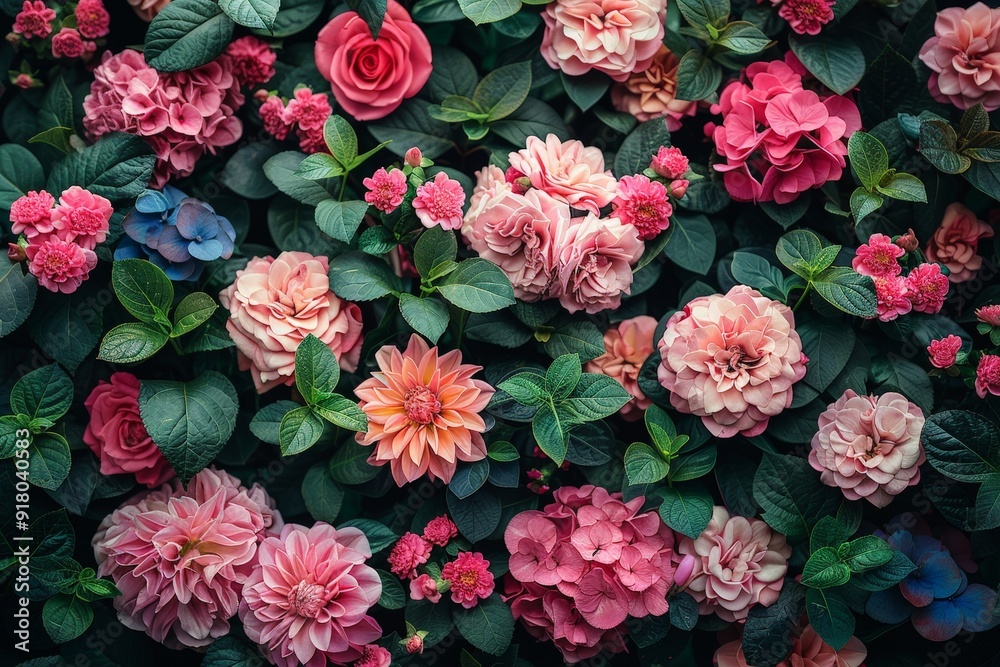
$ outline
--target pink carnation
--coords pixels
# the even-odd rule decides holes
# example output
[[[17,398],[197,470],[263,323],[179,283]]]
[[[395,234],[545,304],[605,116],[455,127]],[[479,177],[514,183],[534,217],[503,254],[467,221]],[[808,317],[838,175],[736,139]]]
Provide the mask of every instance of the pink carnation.
[[[480,599],[486,599],[494,591],[494,576],[488,569],[489,563],[480,552],[460,552],[455,560],[445,564],[441,573],[441,579],[450,583],[451,598],[454,603],[461,604],[465,609],[470,609],[478,605]]]
[[[988,324],[993,327],[1000,327],[1000,304],[994,304],[981,307],[976,309],[975,313],[977,320],[985,324]]]
[[[278,536],[267,537],[259,546],[258,562],[243,587],[239,615],[248,637],[258,644],[269,661],[279,667],[324,667],[330,663],[343,664],[365,657],[367,645],[381,638],[382,629],[369,612],[381,597],[382,583],[377,571],[365,563],[372,556],[368,541],[362,530],[351,527],[336,529],[325,523],[319,522],[310,528],[294,524],[285,525]]]
[[[834,16],[832,6],[837,3],[826,0],[785,0],[779,10],[779,16],[787,21],[794,32],[801,34],[818,35],[824,25],[833,20]]]
[[[293,98],[289,100],[285,111],[287,120],[298,125],[300,129],[309,130],[322,129],[326,121],[330,116],[332,112],[326,93],[314,93],[308,88],[298,88],[294,93]]]
[[[52,224],[56,234],[63,240],[73,242],[86,249],[92,250],[105,241],[113,211],[111,202],[105,198],[75,185],[62,193],[58,204],[51,214]]]
[[[874,277],[894,277],[899,275],[902,270],[897,260],[905,254],[904,249],[894,243],[890,237],[883,234],[876,233],[870,236],[868,243],[859,246],[852,261],[852,268],[862,275]]]
[[[852,636],[839,651],[825,643],[812,626],[808,624],[799,636],[795,637],[789,654],[774,667],[862,667],[867,655],[867,649],[860,640]],[[725,644],[716,651],[715,658],[718,667],[751,667],[743,653],[741,640],[737,640]]]
[[[285,106],[281,98],[274,95],[268,95],[259,108],[259,113],[265,130],[272,135],[275,139],[282,140],[286,138],[293,125],[286,117]]]
[[[584,209],[596,215],[602,207],[607,206],[615,196],[616,183],[613,175],[605,167],[603,152],[599,148],[586,146],[578,140],[563,142],[554,134],[549,134],[544,141],[537,137],[528,137],[526,148],[509,154],[510,166],[529,178],[532,187],[542,190],[550,196],[575,208]]]
[[[88,50],[80,34],[76,29],[63,27],[52,39],[52,57],[79,58]]]
[[[433,518],[425,527],[423,533],[423,538],[432,544],[443,547],[447,546],[448,542],[458,536],[458,528],[448,516],[443,515]]]
[[[51,24],[57,16],[55,11],[47,7],[43,0],[25,0],[22,6],[22,10],[16,15],[12,30],[26,39],[30,39],[34,37],[44,38],[51,34],[52,30]]]
[[[783,535],[773,531],[763,520],[730,515],[724,507],[715,506],[711,521],[697,539],[682,537],[676,547],[675,561],[686,555],[694,555],[694,565],[686,590],[699,604],[699,614],[706,615],[714,613],[727,622],[743,621],[755,605],[770,606],[778,597],[783,585],[791,550]]]
[[[688,159],[679,148],[671,147],[661,146],[651,161],[650,167],[658,175],[666,179],[671,180],[678,179],[689,171],[690,168]]]
[[[421,574],[409,582],[410,598],[414,600],[421,600],[425,599],[434,604],[440,601],[442,595],[437,586],[437,582],[428,574]]]
[[[256,562],[258,545],[270,529],[276,529],[281,521],[269,496],[257,484],[247,490],[234,476],[211,468],[199,472],[184,489],[177,481],[131,499],[103,520],[92,541],[100,577],[110,576],[122,594],[113,601],[120,621],[128,628],[146,632],[151,638],[172,648],[203,647],[230,632],[229,619],[237,613],[242,588]]]
[[[388,558],[392,573],[403,579],[415,579],[417,575],[417,568],[427,562],[432,550],[431,544],[415,533],[407,532],[399,539],[393,547]]]
[[[654,351],[654,342],[653,338],[657,324],[657,319],[647,316],[639,316],[623,321],[607,329],[604,334],[605,353],[587,362],[585,366],[585,372],[604,374],[617,380],[633,397],[619,412],[624,419],[631,421],[641,419],[644,410],[652,404],[639,387],[638,376],[644,362]]]
[[[363,647],[361,656],[353,663],[353,667],[390,667],[391,663],[391,653],[386,649],[374,644],[368,644]]]
[[[400,169],[394,169],[387,172],[384,168],[380,167],[371,178],[365,178],[362,183],[368,190],[364,196],[365,201],[384,213],[392,213],[402,202],[407,191],[406,177]]]
[[[948,206],[940,226],[934,233],[925,250],[928,261],[944,264],[949,270],[949,280],[953,283],[963,283],[973,279],[983,264],[983,258],[978,253],[978,246],[981,239],[994,237],[994,230],[988,223],[977,218],[976,214],[962,204],[957,202]]]
[[[958,336],[954,335],[950,335],[942,339],[933,340],[927,347],[927,351],[930,359],[930,363],[936,368],[944,369],[953,366],[956,361],[958,353],[963,345],[963,340]]]
[[[275,72],[274,64],[277,59],[277,55],[265,41],[253,36],[244,36],[230,43],[225,52],[233,61],[233,72],[243,86],[252,88],[268,81],[274,76]]]
[[[894,496],[920,481],[920,466],[926,459],[920,440],[920,433],[925,420],[922,410],[900,394],[891,391],[880,396],[860,396],[849,389],[819,417],[819,428],[812,441],[808,459],[811,466],[821,473],[821,480],[829,486],[839,487],[849,500],[865,499],[880,508],[889,504]]]
[[[976,371],[975,388],[977,393],[980,398],[986,398],[987,394],[991,394],[995,396],[1000,396],[1000,356],[989,354],[985,354],[980,357]]]
[[[641,240],[646,241],[652,240],[669,227],[672,210],[666,187],[658,181],[652,181],[642,174],[633,176],[623,176],[619,182],[616,196],[612,202],[612,215],[625,224],[634,226]]]
[[[967,109],[981,102],[988,113],[1000,108],[1000,8],[991,8],[980,1],[967,8],[951,7],[939,11],[934,26],[935,35],[927,40],[921,49],[919,57],[931,71],[928,87],[932,96],[941,103],[949,102],[960,109]]]
[[[791,405],[794,384],[806,374],[806,361],[791,309],[743,285],[736,285],[725,295],[715,295],[696,298],[671,317],[658,347],[662,358],[658,373],[659,382],[671,392],[671,404],[681,412],[698,416],[715,437],[731,437],[739,433],[748,437],[763,433],[770,419]]]
[[[53,292],[72,293],[89,277],[89,272],[96,267],[98,260],[97,256],[93,250],[83,248],[77,244],[52,237],[40,243],[31,243],[25,250],[31,274],[35,276],[41,286]]]
[[[632,265],[638,261],[645,249],[634,226],[622,224],[615,216],[604,220],[590,213],[586,218],[565,228],[555,242],[559,252],[559,281],[561,290],[560,303],[571,313],[583,310],[591,314],[610,308],[618,308],[623,294],[629,294],[633,278]]]
[[[906,279],[907,291],[914,311],[923,313],[936,314],[940,311],[948,294],[950,283],[947,276],[941,273],[940,265],[933,263],[924,263],[911,270]]]
[[[55,202],[54,197],[45,190],[37,191],[32,190],[17,199],[11,204],[10,211],[11,230],[14,235],[23,234],[30,239],[40,234],[46,234],[53,231],[51,219]]]
[[[444,171],[437,173],[432,181],[428,181],[417,188],[415,197],[412,202],[413,209],[423,226],[429,229],[435,226],[439,226],[446,230],[456,230],[462,227],[463,212],[462,208],[465,202],[465,193],[460,183],[449,178]]]
[[[906,279],[898,275],[898,277],[877,277],[873,279],[876,291],[877,305],[877,316],[880,321],[888,322],[908,313],[912,310],[912,303],[909,297],[909,292]]]
[[[79,0],[75,10],[75,16],[77,23],[77,28],[82,36],[89,39],[94,39],[106,36],[110,30],[110,15],[101,0]]]

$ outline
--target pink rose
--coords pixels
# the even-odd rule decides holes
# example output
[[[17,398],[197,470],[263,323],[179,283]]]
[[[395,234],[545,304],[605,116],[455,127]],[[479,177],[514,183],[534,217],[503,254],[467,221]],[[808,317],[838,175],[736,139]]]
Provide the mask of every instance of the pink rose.
[[[981,239],[994,237],[994,230],[988,223],[977,218],[976,214],[961,203],[956,202],[948,206],[944,214],[941,224],[928,243],[925,253],[929,261],[944,264],[949,270],[949,280],[953,283],[960,283],[972,280],[982,265],[983,259],[978,253],[978,244]]]
[[[615,84],[611,89],[611,101],[616,110],[630,114],[641,122],[664,116],[668,131],[672,132],[680,129],[682,119],[686,116],[694,116],[698,107],[695,102],[676,99],[677,81],[676,77],[679,60],[666,46],[660,46],[648,68],[632,72],[623,82]]]
[[[981,1],[967,8],[951,7],[938,12],[934,27],[935,36],[928,39],[921,49],[919,57],[932,71],[928,84],[931,95],[940,102],[949,102],[960,109],[967,109],[980,102],[988,112],[1000,108],[1000,8],[991,8]]]
[[[115,372],[108,382],[101,381],[91,392],[84,404],[90,415],[90,420],[83,435],[83,441],[100,459],[100,471],[103,475],[134,474],[137,481],[151,488],[164,483],[176,475],[160,450],[150,437],[140,417],[138,400],[140,387],[139,381],[134,375],[125,372]]]
[[[315,49],[316,64],[320,72],[332,85],[333,93],[341,107],[358,120],[373,120],[385,117],[401,105],[403,100],[414,96],[428,80],[431,72],[431,50],[428,40],[403,7],[394,0],[389,0],[387,11],[378,39],[373,39],[367,23],[356,12],[346,11],[336,16],[320,31]]]
[[[956,363],[958,353],[961,349],[963,342],[959,336],[954,335],[950,335],[942,339],[932,340],[927,349],[931,365],[936,368],[943,369],[949,368]]]
[[[640,72],[648,68],[663,39],[666,4],[665,0],[556,0],[547,5],[542,16],[545,26],[541,49],[542,56],[553,69],[559,69],[570,75],[582,75],[593,69],[603,72],[617,81],[624,81],[631,72]]]
[[[237,272],[235,282],[219,294],[221,305],[231,311],[226,326],[237,348],[240,370],[252,370],[252,378],[259,393],[263,393],[281,384],[290,385],[294,382],[295,352],[299,344],[310,333],[331,347],[344,371],[353,371],[357,368],[362,340],[362,321],[360,308],[356,304],[343,301],[330,290],[327,257],[316,257],[304,252],[283,252],[277,257],[253,258],[244,269]]]
[[[600,373],[615,378],[634,398],[619,411],[624,419],[631,421],[641,419],[644,410],[652,404],[639,387],[638,382],[638,374],[644,362],[655,351],[653,338],[657,323],[657,319],[647,316],[639,316],[621,322],[605,331],[604,336],[605,353],[586,363],[585,371],[592,373]]]
[[[583,310],[591,314],[610,308],[619,308],[623,294],[629,294],[633,278],[632,265],[638,261],[644,250],[644,245],[639,238],[636,227],[623,224],[617,217],[602,219],[591,213],[581,222],[575,222],[565,229],[556,242],[559,252],[559,281],[561,289],[560,303],[571,313]]]
[[[583,209],[595,214],[599,214],[599,209],[609,204],[615,196],[616,182],[611,172],[605,169],[603,152],[598,148],[585,146],[582,142],[575,140],[561,142],[555,134],[549,134],[544,141],[537,137],[529,137],[525,149],[509,154],[510,166],[529,178],[531,187],[542,190],[548,195],[575,208]]]

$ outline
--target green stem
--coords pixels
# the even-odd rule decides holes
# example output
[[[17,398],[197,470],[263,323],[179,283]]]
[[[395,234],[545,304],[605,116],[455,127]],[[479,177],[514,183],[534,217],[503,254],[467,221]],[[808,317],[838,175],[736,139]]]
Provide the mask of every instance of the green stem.
[[[179,356],[183,356],[184,353],[178,342],[176,338],[169,338],[170,341],[173,347]]]
[[[809,281],[806,286],[799,298],[795,304],[792,308],[793,312],[798,310],[798,309],[805,300],[806,297],[809,293],[812,287],[812,283],[813,282]]]
[[[345,174],[341,178],[341,185],[339,194],[338,201],[343,201],[347,183],[347,179],[349,172],[345,172]]]

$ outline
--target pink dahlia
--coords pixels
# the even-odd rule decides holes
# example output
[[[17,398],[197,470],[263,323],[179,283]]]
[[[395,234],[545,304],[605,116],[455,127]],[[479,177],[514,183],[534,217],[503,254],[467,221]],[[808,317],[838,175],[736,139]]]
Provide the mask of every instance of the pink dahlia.
[[[95,39],[106,36],[110,31],[110,15],[101,0],[81,0],[77,3],[74,13],[77,23],[77,28],[82,36],[89,39]]]
[[[612,200],[612,215],[625,224],[635,226],[641,241],[648,241],[654,239],[668,228],[670,223],[669,217],[673,211],[666,188],[663,184],[640,174],[633,176],[623,176],[619,181],[616,197]]]
[[[659,382],[671,392],[671,404],[681,412],[700,416],[706,427],[717,437],[731,437],[739,433],[749,437],[765,432],[770,417],[777,415],[792,403],[792,385],[805,376],[806,367],[800,339],[794,327],[794,316],[790,308],[743,285],[736,285],[727,294],[696,298],[670,318],[659,346],[662,360],[658,372]]]
[[[909,287],[906,279],[901,276],[895,277],[874,277],[877,302],[877,316],[880,321],[888,322],[908,313],[912,310],[913,304],[910,299]]]
[[[604,332],[605,353],[587,362],[585,366],[585,372],[604,374],[617,380],[634,397],[619,412],[624,419],[631,421],[641,419],[644,411],[653,403],[644,394],[638,384],[638,376],[644,362],[654,351],[654,335],[658,320],[648,316],[639,316],[622,321]]]
[[[54,231],[51,221],[55,200],[53,196],[45,190],[37,191],[32,190],[17,199],[11,204],[10,211],[11,230],[14,235],[23,234],[30,239],[40,234],[46,234]]]
[[[616,217],[604,219],[590,214],[581,221],[577,221],[565,228],[555,242],[558,249],[560,296],[560,303],[571,313],[583,310],[591,314],[620,306],[622,295],[628,295],[633,281],[633,266],[642,256],[644,248],[636,227],[624,224]]]
[[[92,250],[84,248],[74,243],[52,237],[42,242],[29,244],[25,251],[29,264],[29,271],[37,278],[40,285],[50,291],[69,294],[75,291],[89,276],[90,271],[96,267],[98,260],[96,253]]]
[[[852,268],[859,274],[873,277],[895,277],[899,275],[902,269],[897,260],[905,254],[905,250],[892,241],[891,237],[877,233],[871,235],[867,243],[859,246],[852,261]]]
[[[942,339],[934,340],[928,345],[927,350],[930,360],[931,365],[936,368],[945,369],[951,367],[956,363],[957,355],[963,344],[963,340],[958,336],[954,335],[950,335]]]
[[[699,614],[706,615],[714,613],[727,622],[743,621],[752,607],[756,605],[770,606],[778,597],[783,585],[791,550],[784,536],[774,531],[762,520],[731,515],[724,507],[715,506],[711,520],[697,539],[682,537],[676,548],[675,561],[686,555],[694,556],[694,566],[686,589],[699,604]]]
[[[449,178],[444,171],[437,173],[433,180],[428,181],[417,188],[412,204],[415,213],[423,226],[429,229],[435,226],[439,226],[446,230],[454,230],[462,228],[463,218],[462,208],[465,202],[465,193],[461,185],[458,181]]]
[[[948,295],[950,283],[948,277],[942,274],[940,265],[933,263],[924,263],[911,270],[906,279],[907,292],[914,311],[923,313],[936,314],[940,311]]]
[[[225,52],[232,60],[234,73],[244,87],[253,88],[270,80],[275,74],[274,65],[277,59],[277,55],[266,42],[254,36],[247,35],[230,43]]]
[[[456,559],[445,564],[441,573],[441,578],[450,584],[451,598],[454,603],[461,604],[465,609],[470,609],[478,605],[480,599],[485,599],[491,595],[494,589],[494,576],[488,569],[489,563],[480,552],[462,552],[457,555]]]
[[[432,545],[422,537],[414,533],[406,532],[394,545],[388,557],[391,572],[401,578],[413,580],[417,577],[417,568],[428,561],[432,550]]]
[[[819,35],[823,25],[833,20],[834,16],[832,6],[836,3],[826,0],[785,0],[779,10],[779,16],[787,21],[792,30],[799,34]]]
[[[368,540],[362,531],[352,527],[337,529],[325,523],[319,522],[310,528],[295,524],[286,524],[278,536],[267,537],[259,546],[258,563],[243,586],[239,615],[248,637],[258,644],[270,662],[281,667],[323,667],[330,663],[343,664],[360,659],[365,655],[367,645],[381,638],[382,630],[376,620],[368,613],[381,597],[382,585],[378,572],[365,563],[371,556]]]
[[[111,202],[105,198],[75,185],[62,193],[51,215],[52,225],[57,235],[63,240],[75,243],[88,250],[94,250],[98,244],[103,243],[106,239],[113,210]]]
[[[900,394],[891,391],[880,396],[860,396],[849,389],[819,417],[819,428],[812,441],[808,459],[811,466],[821,473],[821,480],[829,486],[839,487],[849,500],[866,499],[877,507],[886,507],[896,495],[920,481],[920,466],[926,459],[920,440],[920,433],[925,420],[922,410]]]
[[[774,667],[862,667],[868,650],[860,640],[852,636],[840,650],[836,650],[822,640],[810,624],[794,639],[790,654]],[[715,658],[718,667],[752,667],[747,661],[742,650],[742,642],[738,640],[724,645],[716,651]]]
[[[364,196],[366,202],[384,213],[391,213],[402,203],[408,187],[402,170],[394,169],[387,172],[384,168],[380,167],[371,178],[365,178],[362,183],[368,190]]]
[[[656,174],[666,179],[671,180],[677,179],[683,176],[688,172],[690,168],[688,159],[679,148],[661,146],[651,160],[650,167]]]
[[[944,264],[949,270],[949,280],[954,283],[960,283],[972,280],[982,266],[983,258],[978,253],[978,246],[981,239],[994,237],[994,230],[988,223],[977,218],[976,214],[962,204],[956,202],[947,207],[940,226],[935,232],[925,248],[925,253],[929,261]]]
[[[30,39],[34,37],[44,38],[51,34],[52,30],[51,22],[56,19],[56,12],[52,9],[48,8],[43,0],[24,0],[21,11],[16,15],[13,27],[13,32],[19,34],[26,39]]]
[[[655,118],[664,118],[668,130],[672,132],[680,129],[682,118],[696,115],[697,102],[677,100],[677,72],[680,59],[661,43],[648,68],[634,71],[623,81],[612,86],[611,91],[612,104],[616,110],[630,114],[642,123]]]
[[[440,477],[445,483],[450,482],[459,461],[478,461],[486,458],[486,449],[482,434],[487,428],[481,414],[495,390],[484,381],[471,378],[483,367],[462,363],[461,351],[453,350],[439,356],[438,347],[431,348],[419,335],[413,334],[403,352],[390,345],[384,346],[375,353],[379,371],[354,389],[368,420],[368,431],[356,435],[358,443],[376,448],[367,461],[372,465],[380,466],[390,463],[393,478],[400,487],[427,474],[431,482]]]
[[[230,631],[229,619],[237,613],[242,588],[256,562],[259,541],[280,524],[280,516],[273,510],[271,498],[257,485],[247,490],[234,476],[211,468],[199,472],[184,490],[178,481],[132,498],[102,521],[92,541],[100,577],[110,577],[123,594],[113,600],[121,622],[128,628],[145,632],[155,640],[173,648],[202,648]]]
[[[975,387],[977,394],[980,398],[986,398],[987,394],[991,394],[995,396],[1000,396],[1000,356],[988,354],[984,354],[980,358],[976,371]]]
[[[939,11],[934,26],[935,35],[927,40],[921,49],[919,57],[932,72],[927,85],[932,96],[940,102],[949,102],[960,109],[967,109],[980,102],[988,112],[1000,108],[1000,8],[991,8],[980,1],[967,8],[951,7]]]
[[[425,527],[423,533],[423,538],[432,544],[443,547],[447,546],[450,540],[458,536],[458,528],[450,518],[444,514],[431,520]]]
[[[607,206],[615,196],[616,184],[615,178],[605,167],[603,152],[599,148],[586,146],[578,140],[563,142],[554,134],[548,134],[544,141],[537,137],[528,137],[525,149],[509,154],[510,166],[528,177],[532,187],[543,191],[550,196],[573,207],[589,211],[596,215],[602,207]]]

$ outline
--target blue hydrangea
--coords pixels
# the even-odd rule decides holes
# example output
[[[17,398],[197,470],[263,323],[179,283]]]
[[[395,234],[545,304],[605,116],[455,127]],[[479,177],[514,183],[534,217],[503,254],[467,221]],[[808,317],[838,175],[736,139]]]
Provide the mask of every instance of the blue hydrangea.
[[[138,198],[134,209],[127,214],[123,222],[124,235],[114,254],[114,259],[133,258],[147,259],[161,268],[171,280],[198,280],[206,263],[218,259],[228,259],[233,254],[236,232],[229,220],[217,214],[209,204],[191,197],[168,184],[160,191],[147,189]]]

